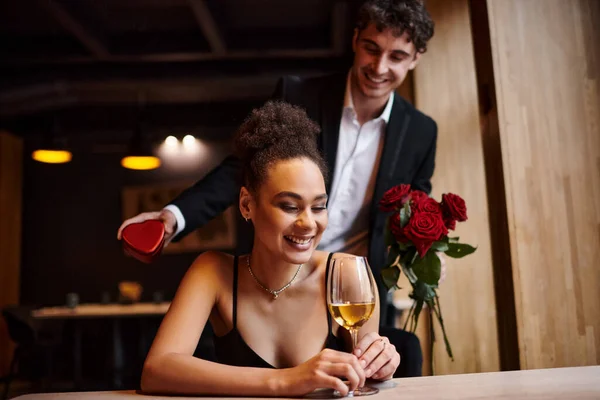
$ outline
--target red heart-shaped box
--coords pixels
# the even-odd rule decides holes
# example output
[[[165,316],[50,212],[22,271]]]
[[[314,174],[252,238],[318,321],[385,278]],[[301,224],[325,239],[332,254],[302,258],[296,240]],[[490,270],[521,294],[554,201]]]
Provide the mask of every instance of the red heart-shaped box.
[[[156,259],[161,253],[164,243],[164,236],[165,232],[163,222],[159,220],[148,220],[143,222],[131,224],[125,227],[122,233],[123,248],[125,252],[139,260],[146,263],[150,263]]]

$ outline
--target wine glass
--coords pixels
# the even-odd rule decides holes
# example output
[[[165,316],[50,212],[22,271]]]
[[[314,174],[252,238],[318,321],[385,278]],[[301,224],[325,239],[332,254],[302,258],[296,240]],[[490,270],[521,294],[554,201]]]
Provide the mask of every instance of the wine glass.
[[[329,311],[336,322],[349,331],[352,339],[352,351],[357,346],[358,329],[370,319],[376,304],[376,289],[370,267],[365,257],[352,256],[346,257],[334,258],[331,263],[327,283],[327,302]],[[378,393],[378,389],[364,386],[356,389],[347,396],[363,396]]]

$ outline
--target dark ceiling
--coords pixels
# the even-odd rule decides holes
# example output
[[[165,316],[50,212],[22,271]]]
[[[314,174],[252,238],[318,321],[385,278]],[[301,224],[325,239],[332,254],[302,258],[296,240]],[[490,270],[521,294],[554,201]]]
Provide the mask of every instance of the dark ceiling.
[[[75,131],[90,129],[121,129],[131,125],[142,109],[162,124],[197,124],[200,118],[205,125],[217,125],[238,109],[243,113],[269,96],[278,77],[284,74],[318,74],[349,67],[353,15],[361,1],[319,0],[1,0],[0,5],[0,122],[4,128],[25,135],[30,132],[37,132],[52,119]]]

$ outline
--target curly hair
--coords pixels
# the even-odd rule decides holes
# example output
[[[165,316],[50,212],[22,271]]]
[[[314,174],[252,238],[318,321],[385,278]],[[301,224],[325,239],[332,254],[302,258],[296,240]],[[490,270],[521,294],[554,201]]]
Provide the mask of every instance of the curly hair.
[[[262,107],[254,110],[237,131],[234,138],[234,144],[235,152],[242,162],[242,182],[247,188],[255,193],[259,186],[265,181],[268,168],[277,161],[299,158],[307,158],[314,162],[322,172],[323,178],[327,180],[327,166],[317,146],[317,137],[320,133],[320,126],[310,119],[302,108],[279,101],[269,101]]]
[[[361,7],[358,12],[357,25],[358,32],[364,30],[370,23],[374,23],[379,32],[385,29],[392,29],[393,34],[398,37],[407,32],[410,40],[414,43],[417,52],[421,53],[425,53],[427,49],[427,43],[434,34],[434,23],[424,5],[423,0],[368,0]]]

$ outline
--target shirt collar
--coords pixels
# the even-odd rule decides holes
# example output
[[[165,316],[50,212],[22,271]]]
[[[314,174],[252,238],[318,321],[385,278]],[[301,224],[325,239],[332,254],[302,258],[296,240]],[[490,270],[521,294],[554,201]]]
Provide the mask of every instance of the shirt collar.
[[[354,114],[355,112],[351,91],[351,86],[350,82],[351,76],[349,71],[347,78],[345,93],[344,102],[344,110],[351,110]],[[392,91],[384,109],[382,113],[376,118],[373,120],[381,119],[387,124],[389,121],[391,114],[392,107],[394,99],[395,93],[396,92]]]

